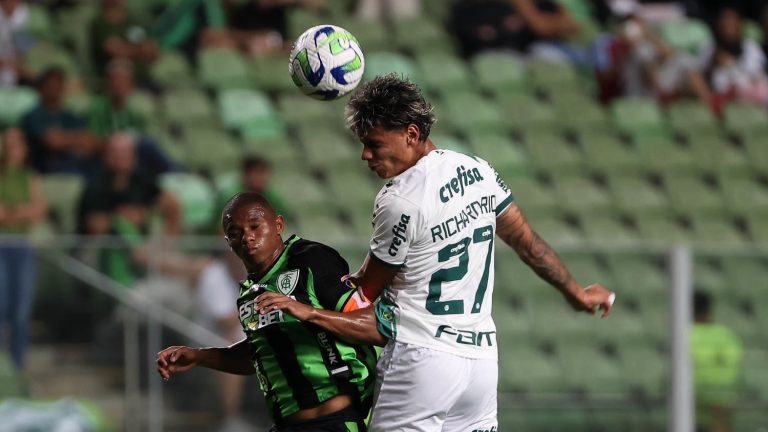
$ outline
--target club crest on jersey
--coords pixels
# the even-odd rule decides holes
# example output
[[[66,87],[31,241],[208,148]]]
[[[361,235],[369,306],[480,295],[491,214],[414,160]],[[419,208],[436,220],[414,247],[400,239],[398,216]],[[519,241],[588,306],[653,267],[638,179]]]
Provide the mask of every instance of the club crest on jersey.
[[[282,273],[277,277],[276,284],[277,289],[283,294],[287,296],[291,294],[294,290],[298,282],[299,278],[299,269],[292,270]]]

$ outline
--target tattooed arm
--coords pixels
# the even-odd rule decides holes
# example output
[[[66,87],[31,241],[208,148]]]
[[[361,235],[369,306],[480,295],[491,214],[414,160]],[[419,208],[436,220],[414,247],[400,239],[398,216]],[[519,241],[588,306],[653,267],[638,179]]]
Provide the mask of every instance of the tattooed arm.
[[[561,292],[567,300],[576,310],[594,313],[597,306],[603,310],[603,316],[607,316],[610,312],[612,304],[610,297],[613,293],[598,284],[591,285],[585,289],[578,284],[554,250],[531,228],[522,212],[516,204],[512,203],[497,219],[496,234],[507,244],[514,249],[518,255],[534,272]]]

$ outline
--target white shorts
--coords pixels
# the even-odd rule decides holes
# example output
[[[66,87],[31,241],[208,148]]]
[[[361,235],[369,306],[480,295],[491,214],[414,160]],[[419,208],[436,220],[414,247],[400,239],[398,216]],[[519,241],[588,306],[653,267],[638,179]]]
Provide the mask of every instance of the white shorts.
[[[497,396],[498,360],[472,359],[405,343],[390,341],[383,350],[377,366],[377,375],[372,418],[369,428],[370,432],[497,432]]]

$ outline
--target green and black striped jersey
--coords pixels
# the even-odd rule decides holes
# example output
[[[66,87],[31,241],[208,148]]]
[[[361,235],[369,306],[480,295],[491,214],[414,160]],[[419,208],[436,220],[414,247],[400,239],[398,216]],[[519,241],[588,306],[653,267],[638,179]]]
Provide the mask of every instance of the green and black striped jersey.
[[[367,412],[370,407],[375,377],[376,354],[372,347],[345,343],[319,327],[296,319],[292,316],[279,310],[262,315],[258,313],[254,299],[266,290],[290,296],[303,303],[329,310],[341,311],[354,292],[339,280],[349,271],[347,263],[335,250],[325,245],[292,236],[285,244],[285,249],[270,270],[258,280],[250,276],[241,285],[238,301],[239,317],[249,343],[253,361],[261,387],[275,422],[279,424],[283,419],[300,410],[313,407],[339,394],[342,387],[357,389],[362,411]]]

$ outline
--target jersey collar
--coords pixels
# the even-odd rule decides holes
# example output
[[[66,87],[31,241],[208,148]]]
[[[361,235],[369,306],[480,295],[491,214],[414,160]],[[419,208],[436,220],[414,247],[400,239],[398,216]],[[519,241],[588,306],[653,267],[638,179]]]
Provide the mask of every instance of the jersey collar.
[[[284,242],[285,247],[278,259],[274,262],[269,271],[264,274],[256,283],[266,283],[274,274],[277,270],[281,268],[287,259],[288,252],[291,246],[297,241],[301,238],[295,235],[291,235],[288,240]],[[255,280],[249,273],[248,279]]]

